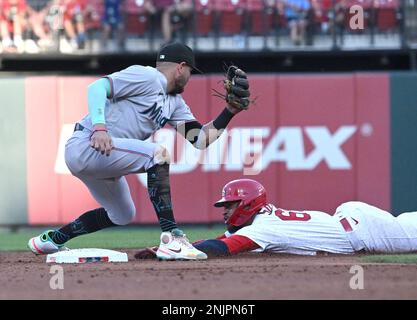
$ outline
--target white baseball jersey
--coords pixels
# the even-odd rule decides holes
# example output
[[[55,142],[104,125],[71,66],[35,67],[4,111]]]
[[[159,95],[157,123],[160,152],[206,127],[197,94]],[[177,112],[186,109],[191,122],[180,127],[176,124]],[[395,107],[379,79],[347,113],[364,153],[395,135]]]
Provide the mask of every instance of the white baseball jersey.
[[[111,136],[117,138],[129,138],[141,140],[145,140],[151,136],[155,131],[165,126],[166,122],[176,128],[178,123],[185,121],[195,120],[195,118],[180,94],[174,95],[167,94],[167,80],[165,76],[155,68],[148,66],[133,65],[123,70],[107,76],[111,84],[111,97],[106,101],[105,112],[106,125]],[[79,122],[85,127],[91,129],[92,125],[90,115],[88,115]]]
[[[260,213],[256,215],[252,224],[242,228],[232,234],[225,232],[226,238],[235,235],[245,236],[257,244],[260,248],[253,251],[267,251],[271,252],[310,255],[314,255],[320,251],[334,253],[348,254],[363,250],[367,252],[393,253],[406,252],[417,252],[417,212],[407,212],[395,217],[386,211],[365,203],[352,201],[344,203],[337,208],[334,216],[326,213],[317,211],[291,211],[277,208],[270,204],[263,207]]]
[[[314,255],[319,251],[345,254],[355,252],[342,226],[337,219],[327,213],[316,211],[290,211],[278,208],[268,203],[256,216],[252,224],[238,230],[234,235],[239,235],[247,237],[261,247],[254,251],[264,251],[282,253],[309,255]]]

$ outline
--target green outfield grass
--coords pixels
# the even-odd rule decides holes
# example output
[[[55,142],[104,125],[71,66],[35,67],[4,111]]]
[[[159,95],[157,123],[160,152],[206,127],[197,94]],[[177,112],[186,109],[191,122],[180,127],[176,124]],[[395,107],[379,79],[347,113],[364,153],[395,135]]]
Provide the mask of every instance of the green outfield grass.
[[[128,226],[126,227],[118,227],[100,231],[92,234],[79,237],[69,241],[67,244],[71,249],[80,248],[94,248],[119,249],[140,248],[158,245],[159,241],[160,231],[159,227],[152,227]],[[8,230],[0,230],[0,251],[23,251],[27,250],[26,244],[29,239],[34,236],[39,234],[49,228],[23,228],[16,232]],[[181,226],[190,241],[213,238],[223,233],[225,229],[223,225],[215,225],[210,227],[204,226]],[[365,263],[394,263],[417,264],[417,254],[392,254],[388,255],[369,255],[363,256],[359,259]]]
[[[389,255],[371,255],[365,256],[361,258],[362,261],[368,263],[394,263],[413,264],[417,264],[417,254],[393,254]]]
[[[157,245],[159,244],[160,231],[159,227],[119,227],[101,231],[70,240],[67,244],[69,248],[103,248],[107,249],[136,248],[140,248]],[[49,228],[25,228],[16,232],[12,232],[7,230],[0,231],[0,251],[18,251],[27,250],[26,244],[30,238],[39,234]],[[211,227],[201,226],[180,226],[186,234],[190,241],[212,238],[224,233],[225,229],[223,225],[216,225]]]

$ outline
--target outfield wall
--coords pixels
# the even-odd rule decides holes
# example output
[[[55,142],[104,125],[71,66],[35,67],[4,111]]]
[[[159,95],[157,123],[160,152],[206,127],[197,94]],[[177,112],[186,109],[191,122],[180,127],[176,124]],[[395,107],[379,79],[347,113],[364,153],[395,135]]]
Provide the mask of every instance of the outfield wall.
[[[179,222],[203,222],[222,221],[220,211],[211,205],[220,197],[220,190],[227,181],[245,176],[261,181],[267,189],[270,201],[283,208],[321,210],[332,213],[341,202],[352,200],[365,201],[396,213],[417,209],[417,200],[414,194],[417,171],[415,164],[417,126],[413,125],[417,117],[417,74],[359,73],[342,74],[276,75],[250,75],[252,97],[257,97],[256,104],[233,119],[226,133],[206,151],[201,152],[176,137],[175,131],[167,125],[151,139],[166,146],[174,159],[171,169],[171,183],[175,214]],[[71,221],[85,211],[98,206],[83,184],[69,174],[63,159],[64,146],[73,129],[75,122],[85,115],[87,110],[86,86],[97,78],[49,76],[5,79],[0,80],[0,92],[3,97],[0,118],[0,145],[3,156],[0,161],[0,224],[26,223],[33,224],[59,224]],[[203,123],[216,117],[223,107],[221,100],[212,96],[212,88],[220,89],[220,75],[193,77],[183,95],[196,117]],[[156,218],[145,188],[146,175],[129,175],[128,181],[137,210],[136,223],[156,223]]]

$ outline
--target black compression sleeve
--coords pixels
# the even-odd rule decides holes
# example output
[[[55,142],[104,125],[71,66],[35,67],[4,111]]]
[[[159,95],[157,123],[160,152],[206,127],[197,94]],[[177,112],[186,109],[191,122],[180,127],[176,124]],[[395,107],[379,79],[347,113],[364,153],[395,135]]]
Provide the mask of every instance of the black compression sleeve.
[[[183,130],[185,131],[180,133],[192,144],[194,145],[198,139],[200,131],[203,127],[201,123],[196,120],[186,122],[182,125],[176,128],[178,131]],[[213,126],[218,130],[225,129],[232,118],[233,118],[234,114],[230,112],[226,107],[219,115],[213,122]]]
[[[194,121],[185,122],[183,128],[179,129],[182,130],[184,130],[184,136],[191,144],[195,144],[198,138],[198,136],[203,125],[196,120]]]
[[[230,112],[227,108],[224,108],[224,109],[217,118],[213,121],[213,125],[217,130],[224,129],[225,129],[232,118],[233,118],[234,114]]]

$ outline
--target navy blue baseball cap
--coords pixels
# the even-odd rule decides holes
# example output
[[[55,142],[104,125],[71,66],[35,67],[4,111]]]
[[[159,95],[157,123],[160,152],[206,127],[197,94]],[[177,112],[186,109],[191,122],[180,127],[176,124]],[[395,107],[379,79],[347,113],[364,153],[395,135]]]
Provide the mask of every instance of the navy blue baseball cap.
[[[190,67],[197,72],[202,73],[202,71],[197,68],[195,63],[195,59],[193,50],[188,46],[179,42],[172,42],[174,43],[169,43],[161,47],[157,55],[156,62],[170,62],[179,63],[184,62]]]

